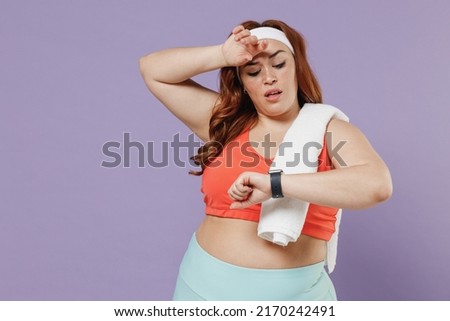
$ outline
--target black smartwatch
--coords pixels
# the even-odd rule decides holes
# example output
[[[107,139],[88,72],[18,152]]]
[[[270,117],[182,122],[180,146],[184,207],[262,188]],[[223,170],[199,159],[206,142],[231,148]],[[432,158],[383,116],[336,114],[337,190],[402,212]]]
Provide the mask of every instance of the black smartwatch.
[[[284,172],[280,169],[271,169],[273,170],[269,170],[269,172],[271,184],[272,198],[282,198],[285,196],[282,194],[281,179],[281,173],[283,173]]]

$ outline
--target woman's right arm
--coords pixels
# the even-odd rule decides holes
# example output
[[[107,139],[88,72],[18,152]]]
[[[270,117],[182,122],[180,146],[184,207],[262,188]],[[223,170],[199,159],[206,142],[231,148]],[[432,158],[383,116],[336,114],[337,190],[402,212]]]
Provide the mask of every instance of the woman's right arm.
[[[250,35],[249,31],[240,26],[234,28],[232,34],[222,45],[202,47],[180,48],[169,49],[153,53],[140,58],[140,70],[143,78],[148,88],[171,112],[191,129],[203,141],[209,141],[209,123],[213,109],[218,99],[218,93],[202,86],[189,78],[199,74],[226,66],[239,66],[251,60],[254,55],[265,48],[266,44],[257,41],[256,37]]]
[[[212,110],[218,98],[218,93],[202,86],[190,79],[192,77],[199,74],[226,66],[226,62],[222,53],[221,46],[217,46],[186,48],[179,48],[169,49],[153,53],[143,57],[140,60],[140,70],[143,78],[148,88],[171,112],[191,129],[202,140],[207,141],[208,136],[209,122]]]

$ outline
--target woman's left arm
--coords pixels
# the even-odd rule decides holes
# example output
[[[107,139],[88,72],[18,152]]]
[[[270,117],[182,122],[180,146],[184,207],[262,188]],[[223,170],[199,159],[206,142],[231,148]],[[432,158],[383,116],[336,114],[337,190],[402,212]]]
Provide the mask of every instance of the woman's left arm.
[[[333,119],[327,127],[327,141],[328,153],[335,169],[323,172],[302,174],[285,174],[281,176],[281,183],[284,196],[304,200],[311,203],[338,208],[357,209],[367,208],[389,199],[392,193],[392,183],[389,170],[384,162],[376,152],[362,132],[356,127],[344,121]],[[244,208],[271,198],[270,179],[268,175],[251,172],[242,173],[229,190],[230,196],[234,201],[231,208]]]

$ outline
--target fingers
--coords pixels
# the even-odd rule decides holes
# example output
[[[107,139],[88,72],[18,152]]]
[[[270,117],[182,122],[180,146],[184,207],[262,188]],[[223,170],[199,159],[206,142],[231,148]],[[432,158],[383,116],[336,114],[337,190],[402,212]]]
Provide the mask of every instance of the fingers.
[[[245,36],[239,39],[239,42],[244,45],[250,45],[254,46],[258,45],[258,41],[257,37],[252,35],[247,35],[249,36]]]
[[[235,35],[241,31],[245,29],[242,25],[240,25],[236,26],[234,29],[233,27],[232,34],[234,34]]]
[[[241,25],[236,27],[235,27],[232,32],[234,36],[235,41],[239,42],[245,45],[249,44],[254,45],[258,44],[258,39],[254,36],[251,35],[250,30],[246,29]]]
[[[255,56],[263,51],[267,48],[268,44],[268,40],[258,40],[257,36],[251,35],[251,31],[240,25],[233,28],[231,36],[227,40],[222,47],[222,53],[224,57],[225,61],[228,65],[236,66],[240,66],[252,60]]]
[[[228,191],[228,195],[229,195],[231,199],[239,201],[243,200],[254,190],[249,186],[243,185],[242,183],[236,182],[236,183],[232,185]]]
[[[268,46],[268,44],[267,40],[263,39],[264,40],[259,41],[258,46],[258,50],[261,51],[265,50]]]
[[[240,175],[228,190],[228,194],[233,201],[229,209],[242,209],[262,202],[269,199],[271,197],[270,178],[268,174],[264,174],[253,172],[245,172]]]
[[[239,32],[235,34],[234,33],[235,39],[236,41],[240,41],[242,39],[251,35],[250,31],[246,29],[244,29]]]
[[[234,202],[230,205],[230,209],[243,209],[248,207],[254,204],[249,201],[248,200],[246,201],[238,202]]]
[[[267,48],[268,44],[267,40],[258,40],[258,38],[250,33],[250,30],[246,29],[242,26],[238,26],[233,29],[234,40],[240,43],[245,46],[249,45],[253,46],[253,50],[254,50],[259,53]]]

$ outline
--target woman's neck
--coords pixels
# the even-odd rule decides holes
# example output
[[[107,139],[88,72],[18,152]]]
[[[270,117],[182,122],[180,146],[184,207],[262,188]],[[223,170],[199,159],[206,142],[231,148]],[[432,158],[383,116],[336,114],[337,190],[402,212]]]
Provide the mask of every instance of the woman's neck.
[[[300,111],[300,108],[291,108],[289,111],[281,115],[274,117],[259,114],[257,123],[256,123],[255,127],[259,127],[260,130],[270,132],[285,132],[291,125],[297,117]]]

